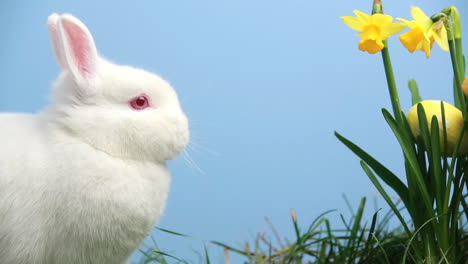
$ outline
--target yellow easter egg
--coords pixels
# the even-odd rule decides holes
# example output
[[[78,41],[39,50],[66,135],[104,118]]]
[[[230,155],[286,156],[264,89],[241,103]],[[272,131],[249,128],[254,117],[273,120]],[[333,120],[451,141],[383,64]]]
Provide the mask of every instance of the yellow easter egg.
[[[447,102],[443,102],[444,104],[446,129],[447,135],[447,149],[448,155],[452,155],[463,124],[463,116],[460,110]],[[441,102],[440,100],[426,100],[420,102],[424,108],[427,119],[428,126],[430,132],[432,116],[436,116],[438,120],[440,140],[439,139],[441,152],[444,152],[444,140],[442,119]],[[420,137],[420,129],[416,103],[410,110],[407,115],[408,122],[413,135],[416,137]],[[464,155],[468,154],[468,132],[465,132],[459,150],[459,154]]]

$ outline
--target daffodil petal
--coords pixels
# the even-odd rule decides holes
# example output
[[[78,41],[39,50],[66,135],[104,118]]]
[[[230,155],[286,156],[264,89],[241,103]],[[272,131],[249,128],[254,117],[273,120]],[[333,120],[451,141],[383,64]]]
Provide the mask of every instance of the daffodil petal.
[[[410,21],[400,18],[396,18],[396,20],[403,22],[405,25],[411,29],[412,29],[417,26],[419,25],[414,21]]]
[[[391,23],[382,28],[382,32],[381,32],[383,40],[384,39],[386,39],[392,35],[396,34],[403,30],[405,27],[406,29],[406,25],[402,23]]]
[[[358,10],[355,10],[353,11],[356,16],[364,22],[370,21],[371,19],[371,15],[365,13]]]
[[[431,19],[418,7],[411,7],[411,14],[414,20],[416,20],[418,22],[424,22]]]
[[[348,26],[353,29],[357,31],[362,31],[363,29],[363,25],[362,21],[358,18],[350,16],[345,16],[341,17],[342,21]]]
[[[382,25],[391,23],[393,21],[393,17],[389,16],[390,15],[378,14],[374,14],[371,18],[371,19],[373,23],[382,24]]]
[[[432,48],[432,45],[433,41],[423,41],[422,44],[421,50],[425,52],[426,58],[429,58],[430,57],[430,53]]]
[[[411,21],[401,18],[396,18],[396,20],[401,21],[406,24],[407,24]]]
[[[424,52],[426,56],[426,58],[429,58],[430,56],[430,51],[431,51],[434,40],[432,38],[431,40],[429,39],[424,38],[421,42],[419,42],[415,49],[416,50],[420,50]]]
[[[440,47],[441,49],[445,51],[449,51],[448,43],[447,34],[445,27],[444,27],[439,30],[434,32],[432,35],[434,39]]]

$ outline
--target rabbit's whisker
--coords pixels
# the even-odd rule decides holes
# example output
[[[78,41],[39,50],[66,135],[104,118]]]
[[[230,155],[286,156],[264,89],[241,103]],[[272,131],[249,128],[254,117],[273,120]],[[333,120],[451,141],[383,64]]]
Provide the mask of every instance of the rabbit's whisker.
[[[186,161],[188,166],[192,169],[194,169],[203,175],[206,175],[205,171],[202,170],[193,159],[190,155],[187,150],[185,150],[182,152],[182,156],[183,156],[185,161]]]

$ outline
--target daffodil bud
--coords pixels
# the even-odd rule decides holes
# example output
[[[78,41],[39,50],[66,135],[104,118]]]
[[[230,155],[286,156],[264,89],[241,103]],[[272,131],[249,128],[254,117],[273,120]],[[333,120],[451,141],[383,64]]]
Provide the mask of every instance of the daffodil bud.
[[[447,15],[443,13],[438,13],[433,15],[429,18],[431,19],[433,23],[437,23],[439,21],[447,18]]]
[[[461,111],[452,105],[443,101],[445,114],[445,123],[447,138],[447,154],[451,156],[453,153],[463,125],[463,116]],[[435,115],[438,121],[440,149],[442,153],[445,151],[444,140],[444,135],[443,131],[444,127],[441,108],[442,101],[438,100],[426,100],[420,102],[425,111],[428,125],[430,132],[432,117]],[[421,130],[419,124],[417,104],[410,109],[407,115],[407,119],[412,133],[415,137],[419,137],[421,134]],[[465,132],[459,149],[459,155],[464,155],[468,154],[468,132]]]
[[[373,3],[372,14],[383,14],[384,12],[383,13],[383,8],[382,1],[380,0],[374,0]]]

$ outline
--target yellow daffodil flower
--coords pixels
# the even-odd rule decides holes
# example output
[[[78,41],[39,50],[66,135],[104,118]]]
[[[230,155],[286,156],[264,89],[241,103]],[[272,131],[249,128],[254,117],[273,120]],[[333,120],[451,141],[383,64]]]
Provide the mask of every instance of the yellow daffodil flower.
[[[411,14],[414,20],[410,21],[404,19],[398,18],[396,19],[403,22],[411,29],[409,32],[402,34],[399,38],[402,44],[412,53],[416,50],[420,50],[425,52],[427,58],[431,57],[430,56],[430,52],[432,48],[434,41],[436,41],[442,50],[448,51],[448,47],[447,32],[444,26],[442,19],[435,23],[418,7],[411,7]]]
[[[357,35],[362,37],[359,43],[359,49],[362,51],[366,51],[372,54],[379,52],[384,48],[383,40],[385,40],[392,35],[397,33],[404,29],[405,25],[401,23],[397,23],[393,22],[393,17],[382,14],[377,14],[369,15],[357,10],[353,10],[356,17],[346,16],[341,17],[344,23],[353,29],[360,32]]]

